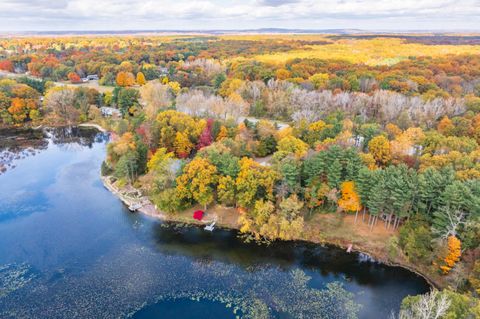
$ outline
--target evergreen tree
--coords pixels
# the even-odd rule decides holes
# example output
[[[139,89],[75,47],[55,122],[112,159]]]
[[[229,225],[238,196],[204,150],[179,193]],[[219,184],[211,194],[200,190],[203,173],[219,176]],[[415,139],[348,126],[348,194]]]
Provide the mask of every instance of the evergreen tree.
[[[381,213],[385,212],[386,205],[388,198],[388,192],[385,186],[385,180],[383,172],[380,172],[374,175],[374,182],[367,204],[369,211],[370,217],[374,217],[369,220],[372,229],[375,224],[376,224],[377,220]]]
[[[356,187],[360,195],[360,199],[363,207],[366,208],[373,188],[375,184],[375,180],[374,178],[375,172],[370,170],[364,167],[359,170],[357,178],[355,179],[356,183]]]
[[[359,172],[364,165],[357,151],[353,148],[349,148],[344,152],[344,156],[346,160],[345,171],[345,173],[343,177],[344,180],[354,180],[358,177]]]
[[[290,193],[296,193],[300,186],[300,165],[298,161],[290,157],[286,157],[279,165],[280,171],[282,175],[283,179],[288,187]]]
[[[326,173],[328,182],[328,184],[331,188],[335,188],[339,189],[341,183],[342,173],[342,166],[339,160],[337,159],[327,165]]]
[[[437,210],[442,203],[441,196],[446,186],[452,183],[455,178],[455,172],[450,168],[443,169],[439,171],[433,168],[428,168],[418,176],[418,196],[415,205],[416,211],[422,213],[427,219],[431,219],[432,212]]]
[[[309,186],[313,180],[318,177],[323,176],[325,172],[326,166],[325,152],[319,152],[310,158],[306,159],[303,163],[303,179]]]

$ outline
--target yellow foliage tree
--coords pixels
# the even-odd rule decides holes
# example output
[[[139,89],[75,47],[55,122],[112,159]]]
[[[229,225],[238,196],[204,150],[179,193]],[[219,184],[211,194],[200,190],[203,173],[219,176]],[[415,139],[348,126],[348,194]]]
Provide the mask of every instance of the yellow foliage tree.
[[[276,139],[279,140],[280,140],[288,136],[291,136],[293,133],[293,128],[289,126],[283,128],[278,131],[277,131],[276,135]]]
[[[371,153],[365,153],[361,152],[363,153],[359,153],[359,155],[364,165],[368,167],[368,169],[373,170],[377,169],[378,167],[374,158]]]
[[[167,152],[167,148],[158,148],[147,164],[148,172],[163,169],[163,167],[162,167],[167,160],[170,159],[174,158],[174,154],[171,152]]]
[[[309,81],[312,82],[312,83],[316,90],[317,89],[325,89],[327,86],[329,78],[329,75],[325,73],[318,73],[309,77]]]
[[[260,188],[265,193],[265,197],[270,200],[274,198],[273,194],[275,183],[280,177],[277,172],[267,167],[261,165],[250,158],[245,157],[240,160],[240,171],[236,180],[237,194],[237,200],[240,205],[244,207],[249,207],[254,204],[259,190]]]
[[[167,82],[167,83],[174,95],[177,95],[181,89],[180,83],[175,81],[171,81],[173,82]]]
[[[378,164],[382,165],[386,165],[392,158],[390,144],[387,138],[382,135],[380,135],[373,138],[368,144],[368,148],[370,153]]]
[[[288,136],[281,139],[278,143],[278,144],[277,148],[279,152],[293,153],[298,158],[300,158],[306,155],[309,148],[308,144],[307,144],[301,140],[292,136]]]
[[[311,131],[320,132],[324,129],[326,128],[326,123],[324,121],[320,120],[316,122],[310,124],[308,128]]]
[[[197,140],[201,133],[204,129],[206,124],[205,120],[198,121],[186,114],[172,110],[167,110],[158,114],[156,119],[159,129],[160,136],[159,137],[160,145],[167,148],[170,151],[175,151],[179,155],[177,151],[181,145],[190,145]],[[185,134],[177,139],[177,132],[181,132]],[[190,152],[191,148],[189,148],[186,151]],[[188,141],[184,137],[188,137]]]
[[[425,135],[421,128],[409,128],[404,132],[402,132],[396,135],[395,139],[390,142],[391,155],[393,159],[401,160],[403,156],[409,155],[411,156],[415,155],[415,151],[414,146],[418,143],[423,139]]]
[[[120,65],[119,66],[120,70],[124,72],[133,72],[133,70],[134,66],[133,66],[132,62],[128,61],[122,61]]]
[[[185,166],[182,175],[177,178],[177,186],[176,188],[177,194],[181,199],[194,200],[203,205],[204,205],[205,210],[207,205],[214,201],[214,193],[218,179],[217,168],[213,165],[205,158],[197,157]]]
[[[235,181],[232,177],[227,175],[228,176],[220,176],[217,188],[218,201],[228,206],[232,206],[235,205],[235,195],[236,191],[235,186]]]
[[[224,97],[227,97],[232,95],[232,93],[236,92],[244,83],[244,81],[239,79],[227,79],[227,80],[223,82],[219,90],[219,94]]]
[[[138,72],[136,77],[136,81],[138,85],[142,85],[141,86],[146,84],[146,81],[145,76],[142,72]]]
[[[176,155],[180,158],[185,158],[189,156],[194,146],[194,145],[190,140],[187,133],[185,132],[177,132],[175,137],[174,146],[175,151]]]
[[[108,144],[107,149],[107,162],[110,163],[115,164],[120,157],[125,154],[129,151],[134,150],[136,147],[134,136],[131,132],[125,132],[121,137],[114,141]]]
[[[219,132],[216,139],[217,141],[221,141],[226,138],[228,137],[228,131],[226,127],[222,125],[220,128]]]

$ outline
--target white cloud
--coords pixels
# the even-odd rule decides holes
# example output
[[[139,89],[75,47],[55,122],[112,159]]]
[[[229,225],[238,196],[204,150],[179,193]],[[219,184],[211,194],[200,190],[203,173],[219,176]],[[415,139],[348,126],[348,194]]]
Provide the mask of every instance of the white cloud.
[[[461,29],[480,30],[480,0],[305,0],[196,0],[192,1],[182,0],[147,0],[141,1],[119,0],[0,0],[0,30],[81,30],[104,29],[112,30],[141,29],[248,29],[266,27],[324,29],[329,28],[398,29]]]

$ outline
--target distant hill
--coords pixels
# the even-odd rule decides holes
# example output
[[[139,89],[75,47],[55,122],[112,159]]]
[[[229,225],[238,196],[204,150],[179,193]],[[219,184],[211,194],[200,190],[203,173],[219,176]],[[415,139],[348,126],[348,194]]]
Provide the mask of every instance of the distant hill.
[[[385,35],[426,34],[434,35],[457,34],[473,34],[476,32],[466,31],[462,32],[436,31],[420,30],[398,31],[394,31],[376,30],[376,31],[356,29],[297,29],[275,28],[261,28],[259,29],[247,29],[203,30],[130,30],[84,30],[62,31],[32,31],[6,32],[0,33],[0,36],[16,36],[39,35],[99,35],[146,34],[199,34],[212,35],[235,34],[321,34],[344,35],[359,35],[364,34],[377,35]]]

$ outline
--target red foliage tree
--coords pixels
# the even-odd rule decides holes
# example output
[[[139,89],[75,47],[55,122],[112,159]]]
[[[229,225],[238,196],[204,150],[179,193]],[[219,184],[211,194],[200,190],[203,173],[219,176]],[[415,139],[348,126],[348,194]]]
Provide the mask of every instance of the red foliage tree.
[[[1,61],[0,62],[0,70],[2,70],[10,72],[14,72],[14,67],[12,62],[8,60],[3,60]]]
[[[204,147],[208,146],[212,143],[213,139],[212,134],[212,129],[213,121],[212,119],[208,119],[207,124],[205,128],[202,132],[200,136],[199,135],[199,140],[197,146],[197,150],[199,150]]]

